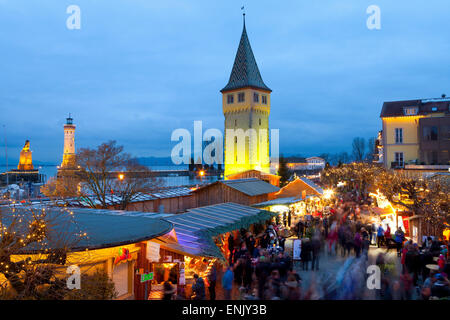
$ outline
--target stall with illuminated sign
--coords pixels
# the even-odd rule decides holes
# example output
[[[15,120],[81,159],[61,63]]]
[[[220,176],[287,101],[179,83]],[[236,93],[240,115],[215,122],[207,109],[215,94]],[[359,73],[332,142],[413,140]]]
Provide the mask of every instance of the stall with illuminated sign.
[[[412,233],[410,227],[410,213],[394,206],[378,189],[375,193],[370,193],[369,195],[375,198],[377,206],[372,208],[372,212],[376,214],[372,216],[372,222],[378,225],[381,225],[385,231],[389,225],[392,235],[400,227],[404,232],[406,237],[412,236],[413,240],[416,239],[418,234],[416,226],[412,226]]]
[[[261,208],[267,210],[278,213],[278,215],[275,220],[288,228],[296,224],[301,217],[306,216],[315,216],[324,211],[324,201],[321,200],[332,196],[332,190],[325,190],[325,191],[312,181],[304,177],[296,177],[296,179],[280,189],[280,191],[275,194],[275,199],[253,205],[253,207]]]

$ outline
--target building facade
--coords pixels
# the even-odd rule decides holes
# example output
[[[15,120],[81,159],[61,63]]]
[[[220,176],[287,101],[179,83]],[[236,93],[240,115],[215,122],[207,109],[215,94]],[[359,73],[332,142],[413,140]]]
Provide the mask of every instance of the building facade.
[[[270,174],[269,141],[269,128],[270,98],[271,90],[264,84],[249,42],[244,21],[243,29],[238,49],[228,84],[221,90],[223,110],[225,118],[225,145],[224,149],[225,155],[225,177],[249,170],[257,170]]]
[[[409,165],[437,165],[444,166],[450,164],[449,149],[450,151],[450,98],[446,98],[443,94],[443,97],[438,99],[409,100],[405,101],[384,102],[380,117],[382,120],[382,147],[381,145],[383,163],[385,167],[395,169],[404,168]]]

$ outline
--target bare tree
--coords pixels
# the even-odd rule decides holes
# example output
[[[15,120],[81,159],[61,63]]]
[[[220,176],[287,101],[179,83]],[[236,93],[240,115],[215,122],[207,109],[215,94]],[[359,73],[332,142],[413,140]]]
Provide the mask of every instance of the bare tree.
[[[332,167],[325,169],[321,177],[322,182],[331,187],[335,187],[340,182],[346,182],[346,190],[355,192],[359,191],[364,199],[366,199],[368,192],[375,189],[375,179],[383,170],[382,168],[374,165],[362,162],[360,163],[352,163],[346,164],[336,167]]]
[[[60,203],[67,204],[69,199],[80,196],[81,179],[78,171],[74,170],[60,170],[57,177],[52,177],[45,185],[41,187],[41,191],[44,195],[48,197],[54,201]]]
[[[93,275],[82,274],[83,285],[81,289],[71,290],[67,288],[66,271],[67,261],[73,261],[73,257],[77,256],[77,264],[86,264],[88,261],[73,252],[72,248],[78,248],[81,241],[89,237],[77,223],[72,211],[66,208],[22,206],[18,207],[2,206],[0,210],[0,279],[7,281],[0,281],[0,299],[28,300],[33,299],[59,300],[66,299],[111,299],[116,297],[114,285],[105,272],[98,272]]]
[[[80,178],[82,185],[80,193],[89,206],[95,208],[108,208],[111,204],[116,205],[121,209],[126,209],[127,205],[131,202],[141,193],[149,192],[155,189],[161,182],[156,179],[153,172],[147,167],[139,164],[136,159],[133,159],[130,154],[123,152],[123,146],[118,146],[115,141],[110,141],[101,145],[94,149],[86,148],[81,148],[76,155],[77,163],[80,170]]]
[[[80,233],[79,237],[72,234],[64,234],[64,223],[70,223],[71,217],[63,208],[50,214],[47,210],[32,208],[20,209],[4,207],[0,209],[0,272],[8,281],[7,285],[2,285],[1,295],[16,299],[62,299],[66,291],[66,281],[56,276],[57,272],[57,266],[63,266],[66,262],[66,258],[70,247],[84,236]],[[33,253],[31,257],[25,253]]]
[[[353,139],[352,147],[352,151],[354,159],[356,162],[360,162],[364,160],[365,150],[365,141],[364,139],[360,137],[357,137]]]
[[[291,173],[287,165],[287,161],[285,157],[282,155],[280,155],[279,161],[279,165],[277,174],[281,177],[280,180],[280,187],[287,185],[291,176]]]
[[[372,137],[368,139],[368,150],[366,156],[366,160],[369,162],[373,162],[375,153],[376,153],[375,144],[376,139],[373,137]]]
[[[342,152],[337,155],[338,162],[344,164],[349,162],[350,161],[350,157],[348,153],[346,152]]]

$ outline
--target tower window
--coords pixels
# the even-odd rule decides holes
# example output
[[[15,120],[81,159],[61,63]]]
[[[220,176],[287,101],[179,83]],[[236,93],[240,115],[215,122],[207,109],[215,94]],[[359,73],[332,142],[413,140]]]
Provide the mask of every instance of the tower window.
[[[266,95],[262,95],[262,104],[267,104],[267,96]]]
[[[237,119],[235,119],[234,121],[234,125],[236,128],[237,124]]]
[[[245,100],[245,94],[246,93],[242,92],[238,94],[238,102],[244,102]]]
[[[259,94],[258,93],[254,93],[254,102],[259,102]]]
[[[261,117],[259,120],[259,125],[261,125],[262,124]]]
[[[229,94],[228,96],[227,94],[227,103],[230,104],[234,103],[234,96],[233,94]]]

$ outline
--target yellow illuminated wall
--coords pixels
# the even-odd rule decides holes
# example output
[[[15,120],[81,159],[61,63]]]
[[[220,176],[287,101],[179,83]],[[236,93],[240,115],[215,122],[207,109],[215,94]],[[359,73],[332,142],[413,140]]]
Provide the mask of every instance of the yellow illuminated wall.
[[[225,118],[225,141],[224,145],[225,157],[225,178],[226,176],[250,170],[258,170],[263,172],[270,173],[270,162],[269,155],[270,137],[269,125],[270,103],[270,92],[251,88],[244,88],[236,90],[224,92],[222,97],[223,111]],[[256,134],[254,139],[246,138],[241,135],[236,138],[234,135],[227,134],[227,129],[240,129],[248,133],[250,129],[254,129]],[[238,93],[244,93],[245,99],[242,103],[238,101]],[[228,95],[233,95],[233,103],[228,103]],[[258,102],[253,101],[255,92],[259,97]],[[266,104],[261,103],[264,95],[267,100]]]
[[[420,116],[410,116],[408,117],[396,117],[382,118],[383,131],[384,165],[387,169],[391,167],[391,162],[395,162],[395,152],[403,152],[403,159],[405,163],[419,159],[419,144],[418,129]],[[403,143],[396,143],[395,139],[396,135],[395,130],[397,128],[401,128],[403,132]]]

